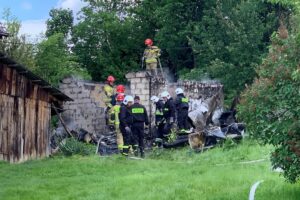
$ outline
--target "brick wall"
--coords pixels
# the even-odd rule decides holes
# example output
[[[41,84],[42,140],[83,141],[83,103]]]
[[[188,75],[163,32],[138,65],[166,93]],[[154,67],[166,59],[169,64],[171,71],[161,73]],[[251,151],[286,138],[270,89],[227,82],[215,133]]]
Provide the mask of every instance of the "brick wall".
[[[103,89],[103,83],[99,83],[80,80],[73,78],[65,78],[60,86],[60,90],[74,100],[73,102],[66,102],[64,105],[65,112],[61,115],[71,129],[80,128],[86,129],[88,131],[94,133],[103,133],[105,130],[105,106],[102,100],[104,96]],[[175,83],[167,83],[160,79],[150,79],[148,75],[143,71],[140,72],[128,73],[126,77],[130,83],[126,91],[127,94],[140,96],[142,104],[147,108],[148,112],[154,112],[154,108],[150,101],[151,96],[154,95],[158,96],[163,90],[168,90],[171,95],[175,98],[175,89],[180,86],[184,89],[186,96],[190,98],[190,104],[191,110],[195,110],[207,99],[218,93],[220,94],[221,99],[219,107],[223,107],[223,85],[214,82],[206,83],[194,81],[179,81]],[[58,130],[62,130],[62,126],[59,126]]]
[[[71,129],[82,128],[90,132],[95,133],[100,133],[104,131],[105,127],[105,119],[104,115],[105,109],[105,105],[102,100],[103,98],[103,85],[105,84],[100,83],[78,80],[75,78],[67,78],[62,81],[60,86],[60,90],[66,94],[74,100],[73,102],[66,102],[63,107],[66,111],[61,114],[64,120]],[[58,130],[63,129],[60,124]]]

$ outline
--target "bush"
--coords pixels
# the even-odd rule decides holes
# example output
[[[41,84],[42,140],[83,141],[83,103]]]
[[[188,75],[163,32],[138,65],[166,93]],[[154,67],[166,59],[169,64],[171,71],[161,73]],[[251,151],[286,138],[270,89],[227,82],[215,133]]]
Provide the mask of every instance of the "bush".
[[[95,154],[96,148],[96,146],[89,144],[84,143],[79,141],[74,138],[67,138],[65,142],[66,143],[61,143],[59,144],[59,148],[61,153],[66,156],[79,155],[85,156]]]
[[[272,44],[269,50],[269,53],[257,70],[258,77],[251,86],[244,91],[242,95],[241,103],[238,108],[239,112],[238,117],[243,119],[247,124],[251,136],[258,139],[265,144],[274,144],[275,150],[271,155],[271,160],[274,168],[281,167],[284,171],[285,178],[290,182],[295,183],[300,177],[300,124],[299,126],[300,104],[299,91],[300,81],[299,74],[300,76],[299,67],[300,59],[299,55],[300,51],[300,29],[295,25],[300,23],[295,23],[294,27],[289,36],[287,30],[284,26],[280,27],[278,32],[272,35]]]

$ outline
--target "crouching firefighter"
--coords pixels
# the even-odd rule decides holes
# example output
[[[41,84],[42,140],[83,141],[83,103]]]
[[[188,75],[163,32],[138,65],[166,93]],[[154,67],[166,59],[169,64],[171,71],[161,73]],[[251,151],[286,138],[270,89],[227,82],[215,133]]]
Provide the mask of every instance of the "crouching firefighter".
[[[175,103],[176,108],[177,112],[177,120],[178,128],[181,133],[187,133],[189,132],[188,117],[189,104],[189,100],[186,96],[185,98],[184,92],[182,88],[177,88],[175,91],[176,95],[177,95]]]
[[[120,122],[120,130],[122,134],[124,143],[123,146],[122,153],[124,156],[128,156],[130,144],[131,146],[133,143],[132,133],[131,128],[133,120],[130,108],[132,106],[133,102],[134,101],[132,96],[126,96],[124,99],[122,104],[121,104],[119,116]]]
[[[141,158],[142,157],[144,157],[144,125],[148,126],[149,125],[149,121],[146,109],[143,105],[140,104],[140,98],[139,96],[135,96],[134,100],[134,104],[131,107],[131,113],[133,118],[132,129],[133,136],[134,140],[133,151],[134,149],[134,155],[137,156],[138,156],[138,151],[136,150],[139,150]]]
[[[125,97],[126,96],[122,93],[119,93],[116,97],[116,105],[113,106],[109,111],[109,125],[115,130],[117,138],[117,143],[119,151],[122,151],[123,149],[123,138],[122,134],[120,130],[120,122],[119,118],[120,108],[123,101]]]
[[[166,121],[166,124],[164,126],[164,136],[165,136],[169,135],[175,121],[175,116],[176,110],[173,98],[170,95],[167,91],[165,91],[161,93],[161,97],[162,97],[165,103],[164,106],[163,112],[163,116]]]
[[[164,104],[163,100],[159,99],[160,98],[156,96],[152,96],[151,99],[151,100],[155,105],[155,119],[156,131],[156,135],[155,133],[156,141],[159,137],[159,139],[163,139],[164,121],[165,121],[163,117],[163,112]]]

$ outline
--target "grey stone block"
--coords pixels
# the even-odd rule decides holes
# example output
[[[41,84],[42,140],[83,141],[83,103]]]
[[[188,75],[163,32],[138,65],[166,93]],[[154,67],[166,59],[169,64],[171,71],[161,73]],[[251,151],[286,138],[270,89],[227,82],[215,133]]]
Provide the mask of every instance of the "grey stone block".
[[[131,73],[129,73],[124,76],[128,79],[131,79],[135,77],[135,73],[133,72]]]
[[[62,80],[62,83],[67,84],[69,84],[73,82],[73,78],[69,77],[70,78],[66,78]]]
[[[146,76],[146,72],[144,71],[140,71],[142,72],[137,72],[135,76],[141,78],[147,77]]]

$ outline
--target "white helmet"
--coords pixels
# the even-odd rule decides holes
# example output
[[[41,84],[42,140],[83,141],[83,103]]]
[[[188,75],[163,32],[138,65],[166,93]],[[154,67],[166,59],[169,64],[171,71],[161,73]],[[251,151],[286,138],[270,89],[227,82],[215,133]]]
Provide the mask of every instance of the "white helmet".
[[[171,96],[170,96],[169,92],[165,91],[161,93],[161,96],[162,98],[167,97],[165,98],[170,99]]]
[[[123,104],[127,105],[129,101],[130,102],[134,102],[134,100],[133,96],[127,95],[126,95],[123,101]]]
[[[155,103],[157,103],[159,101],[159,97],[155,96],[152,96],[150,100]]]
[[[185,93],[184,92],[182,88],[177,88],[175,91],[176,95],[181,94]]]

